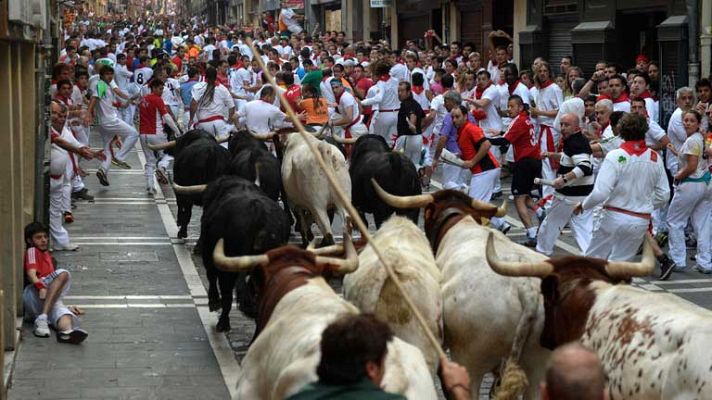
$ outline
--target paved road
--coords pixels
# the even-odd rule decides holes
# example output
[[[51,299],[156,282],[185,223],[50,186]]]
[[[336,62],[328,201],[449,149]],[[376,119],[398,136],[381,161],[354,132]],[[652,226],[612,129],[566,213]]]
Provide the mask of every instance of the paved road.
[[[109,189],[101,187],[93,175],[86,179],[88,187],[98,198],[94,203],[80,203],[75,213],[77,221],[68,227],[72,240],[82,247],[78,252],[54,253],[59,265],[71,271],[73,280],[69,304],[79,304],[88,310],[83,325],[90,333],[89,339],[80,347],[57,344],[53,339],[36,339],[31,333],[31,324],[25,324],[9,395],[10,399],[107,398],[183,398],[228,399],[239,374],[239,361],[244,358],[255,324],[234,309],[231,316],[233,330],[226,335],[214,332],[216,314],[207,311],[206,281],[201,259],[192,252],[199,233],[200,209],[195,208],[187,241],[176,239],[175,200],[171,189],[165,185],[155,199],[145,195],[141,153],[133,152],[129,160],[132,170],[111,169]],[[636,279],[634,284],[651,291],[668,291],[705,308],[712,308],[712,278],[693,272],[675,273],[670,281],[660,282],[654,279]],[[570,254],[578,251],[569,231],[565,230],[557,243],[556,254]],[[516,218],[513,205],[510,200],[508,220],[515,225],[508,235],[515,241],[524,240],[524,232]],[[293,234],[289,242],[300,243],[299,235]],[[341,221],[336,220],[334,232],[340,232]],[[91,172],[96,163],[86,163],[85,167]],[[505,179],[505,197],[509,196],[508,183]],[[340,290],[338,282],[333,282],[335,289]]]

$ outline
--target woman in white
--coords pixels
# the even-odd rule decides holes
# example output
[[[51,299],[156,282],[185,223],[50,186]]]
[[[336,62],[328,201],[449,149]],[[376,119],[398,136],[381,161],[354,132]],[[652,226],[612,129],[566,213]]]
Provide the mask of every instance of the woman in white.
[[[669,207],[667,218],[670,230],[669,235],[670,256],[677,266],[677,271],[686,270],[686,250],[684,230],[689,218],[694,228],[697,239],[696,269],[700,272],[707,274],[712,273],[712,263],[710,259],[710,213],[712,209],[712,204],[710,200],[710,173],[708,169],[708,163],[703,159],[705,145],[703,136],[700,132],[700,125],[702,118],[698,112],[692,110],[686,112],[683,116],[683,124],[687,135],[687,139],[678,151],[671,144],[667,147],[674,153],[678,155],[679,169],[674,177],[675,191]]]
[[[372,133],[382,136],[391,147],[397,132],[397,128],[398,112],[400,108],[400,101],[398,97],[398,79],[391,77],[389,73],[392,65],[384,57],[370,64],[374,79],[378,79],[375,85],[378,89],[375,95],[361,101],[362,107],[378,105],[378,113],[373,115],[373,119],[371,123]]]
[[[205,82],[200,82],[194,85],[191,91],[192,99],[190,110],[190,119],[196,129],[202,129],[216,136],[223,136],[229,134],[231,126],[227,121],[233,120],[235,109],[235,105],[228,89],[216,81],[217,77],[217,69],[210,67],[206,70]]]

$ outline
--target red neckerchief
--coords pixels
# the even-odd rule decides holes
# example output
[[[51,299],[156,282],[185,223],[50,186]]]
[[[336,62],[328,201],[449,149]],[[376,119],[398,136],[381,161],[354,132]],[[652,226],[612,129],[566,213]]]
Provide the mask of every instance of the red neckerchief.
[[[345,53],[343,56],[344,60],[345,59],[355,58],[355,55],[352,53]]]
[[[380,82],[381,81],[386,82],[390,79],[390,75],[388,74],[384,74],[379,77]]]
[[[625,91],[621,93],[621,95],[616,99],[612,99],[613,104],[614,103],[629,102],[630,100],[628,95]]]
[[[421,85],[414,85],[412,86],[412,90],[415,94],[419,95],[424,91],[424,87]]]
[[[540,90],[542,90],[548,87],[554,83],[552,80],[548,80],[541,84]]]
[[[67,97],[61,96],[61,95],[57,93],[55,96],[55,99],[60,101],[66,105],[69,106],[69,98]]]
[[[652,98],[652,96],[648,89],[638,96],[639,97],[644,99],[651,98]]]
[[[599,131],[596,132],[597,136],[601,137],[603,133],[607,128],[610,124],[610,121],[604,125],[600,127]]]
[[[518,80],[516,80],[513,84],[508,86],[508,89],[510,96],[514,94],[514,92],[519,84],[521,82]]]
[[[484,92],[491,86],[491,82],[489,83],[488,83],[486,87],[481,90],[480,90],[479,86],[476,86],[475,91],[475,97],[478,101],[479,100],[481,99]]]
[[[619,147],[627,153],[633,155],[639,156],[645,152],[648,148],[645,144],[645,140],[634,140],[630,141],[626,141]]]

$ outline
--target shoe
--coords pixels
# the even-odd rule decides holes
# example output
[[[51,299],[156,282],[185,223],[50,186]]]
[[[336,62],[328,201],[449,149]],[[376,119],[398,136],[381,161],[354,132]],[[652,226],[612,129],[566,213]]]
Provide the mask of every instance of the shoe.
[[[665,253],[658,258],[660,265],[661,274],[660,272],[659,280],[663,281],[668,280],[676,266],[676,265]]]
[[[46,316],[43,318],[37,317],[34,322],[34,326],[33,334],[38,337],[42,337],[45,338],[50,336],[50,331],[47,318]]]
[[[712,274],[712,268],[704,268],[699,265],[697,265],[694,267],[699,273],[706,274],[704,275]]]
[[[131,166],[127,163],[123,161],[119,160],[115,158],[112,158],[112,164],[120,168],[125,169],[131,169]]]
[[[72,199],[90,201],[90,202],[94,201],[94,196],[93,196],[88,193],[88,189],[84,188],[80,190],[80,191],[71,193]]]
[[[168,184],[168,178],[166,172],[164,168],[160,168],[156,169],[155,174],[157,179],[160,184]]]
[[[506,222],[504,222],[501,226],[497,228],[499,230],[505,235],[511,230],[512,226],[512,225]]]
[[[158,191],[154,188],[148,187],[147,189],[146,187],[147,194],[150,196],[154,196],[157,192]]]
[[[686,272],[690,269],[686,266],[682,266],[682,267],[675,265],[673,268],[673,272]]]
[[[68,211],[65,211],[63,214],[64,222],[68,224],[70,224],[74,222],[74,218],[72,213]]]
[[[497,200],[501,198],[502,196],[502,192],[500,191],[501,192],[496,192],[492,194],[491,199],[492,200]]]
[[[71,244],[71,243],[66,246],[62,247],[63,246],[54,246],[53,251],[75,251],[79,249],[79,246],[74,244]]]
[[[96,173],[96,175],[102,186],[108,186],[110,185],[107,177],[105,172],[101,169],[99,169]]]
[[[537,246],[537,238],[535,237],[533,238],[527,238],[527,240],[519,244],[523,245],[527,247],[534,248]]]
[[[657,243],[660,248],[664,248],[667,245],[668,241],[668,232],[664,231],[661,231],[655,235],[655,239]]]
[[[81,329],[75,329],[65,332],[57,332],[57,341],[60,343],[64,343],[73,344],[77,345],[81,343],[88,337],[88,333]]]

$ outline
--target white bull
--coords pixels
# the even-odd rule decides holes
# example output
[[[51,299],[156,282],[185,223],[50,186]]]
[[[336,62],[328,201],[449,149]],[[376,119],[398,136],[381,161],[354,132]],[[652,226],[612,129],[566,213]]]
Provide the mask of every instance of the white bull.
[[[238,381],[235,399],[268,400],[281,400],[297,392],[307,384],[318,380],[316,371],[320,358],[320,341],[323,330],[338,317],[348,313],[358,313],[357,308],[339,297],[321,277],[310,278],[307,283],[287,293],[276,306],[266,326],[249,349],[242,364],[242,374]],[[395,337],[388,347],[382,386],[387,392],[400,393],[411,399],[433,400],[437,398],[433,382],[422,354],[417,348]]]
[[[373,240],[378,244],[386,260],[392,267],[418,309],[428,323],[430,329],[442,342],[442,297],[440,291],[441,274],[437,267],[429,244],[423,232],[407,218],[394,216],[385,222],[374,236]],[[373,313],[390,325],[396,336],[417,347],[423,352],[431,372],[435,373],[438,362],[438,354],[400,294],[373,250],[369,243],[359,255],[359,267],[356,271],[345,276],[343,283],[344,297],[364,312]]]
[[[309,149],[306,140],[298,133],[292,133],[287,136],[283,161],[281,169],[284,189],[300,222],[303,238],[307,237],[312,221],[307,217],[315,219],[324,237],[322,244],[334,244],[332,231],[327,210],[337,210],[343,219],[346,215],[345,211],[338,203],[337,197],[331,189],[326,176],[319,166],[318,162]],[[335,146],[319,140],[309,134],[305,139],[317,145],[327,167],[332,168],[339,185],[350,201],[351,193],[351,182],[347,164],[343,155]]]
[[[539,338],[544,322],[544,307],[540,296],[539,281],[531,278],[509,278],[498,275],[490,269],[485,256],[485,248],[488,235],[494,232],[496,242],[505,243],[510,257],[523,260],[539,261],[547,258],[519,244],[513,243],[498,231],[480,225],[468,216],[459,221],[444,234],[436,253],[436,262],[442,272],[442,285],[445,343],[452,353],[453,360],[465,366],[471,377],[471,393],[477,397],[484,374],[497,370],[503,360],[511,355],[516,336],[529,331],[529,337],[524,339],[520,363],[530,382],[524,398],[537,398],[537,383],[544,377],[544,371],[550,352],[539,345]]]

